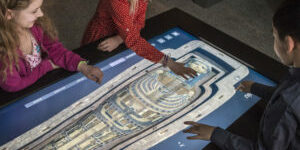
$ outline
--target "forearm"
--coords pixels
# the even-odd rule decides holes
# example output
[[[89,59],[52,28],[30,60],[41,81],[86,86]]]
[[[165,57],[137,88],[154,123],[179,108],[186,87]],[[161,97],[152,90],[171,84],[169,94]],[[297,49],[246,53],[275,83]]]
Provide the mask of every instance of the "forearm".
[[[159,63],[163,58],[164,54],[158,50],[149,43],[144,39],[138,35],[135,35],[131,34],[129,35],[125,35],[124,38],[125,39],[124,41],[127,47],[134,51],[136,54],[154,63]]]
[[[44,60],[35,68],[32,71],[29,75],[25,76],[20,76],[18,72],[15,70],[12,74],[8,75],[6,81],[0,84],[1,88],[9,92],[14,92],[19,91],[31,85],[48,72],[52,70],[52,66],[49,60],[47,59],[45,60]]]
[[[55,40],[49,39],[51,38],[45,35],[43,41],[44,48],[48,51],[48,55],[54,64],[69,71],[77,71],[77,69],[78,63],[84,59],[80,57],[80,56],[65,48],[62,43],[60,43],[57,39]]]

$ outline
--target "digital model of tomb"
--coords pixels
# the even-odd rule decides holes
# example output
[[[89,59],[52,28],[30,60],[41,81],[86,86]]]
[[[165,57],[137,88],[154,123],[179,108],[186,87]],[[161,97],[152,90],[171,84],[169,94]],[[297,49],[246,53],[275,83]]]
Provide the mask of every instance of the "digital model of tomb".
[[[200,93],[200,89],[190,85],[184,80],[165,69],[160,68],[152,71],[133,82],[111,97],[102,105],[97,109],[83,118],[70,128],[58,134],[58,137],[45,146],[43,149],[51,150],[56,149],[60,150],[71,149],[93,149],[104,146],[105,144],[113,142],[124,136],[137,133],[157,123],[175,113],[179,111],[198,97]],[[199,60],[195,59],[190,59],[186,65],[191,67],[198,72],[198,76],[195,80],[205,80],[205,77],[211,73],[211,68]]]
[[[187,126],[182,123],[187,120],[191,120],[198,121],[209,114],[229,100],[235,93],[234,85],[240,81],[249,74],[248,68],[242,64],[202,41],[197,40],[186,43],[177,49],[167,49],[162,52],[167,53],[172,53],[172,57],[185,64],[185,66],[193,68],[198,73],[197,77],[186,80],[172,73],[169,69],[165,68],[158,64],[154,65],[145,59],[139,62],[114,78],[98,89],[67,108],[48,120],[16,139],[20,143],[10,146],[13,147],[21,146],[26,149],[61,150],[71,149],[72,150],[112,149],[116,150],[123,149],[130,150],[143,149],[147,149],[172,136],[179,132]],[[201,54],[201,50],[227,63],[231,70],[224,68],[214,60]]]

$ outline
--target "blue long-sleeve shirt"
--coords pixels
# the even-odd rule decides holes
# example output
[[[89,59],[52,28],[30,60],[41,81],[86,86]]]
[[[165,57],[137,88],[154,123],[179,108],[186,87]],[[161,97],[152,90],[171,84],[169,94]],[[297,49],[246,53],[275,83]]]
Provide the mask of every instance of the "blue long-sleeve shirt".
[[[299,127],[300,121],[300,68],[290,68],[287,76],[281,81],[277,87],[272,87],[256,83],[252,87],[250,92],[267,100],[268,100],[267,106],[260,122],[260,127],[258,137],[256,142],[253,142],[247,139],[237,135],[233,134],[218,127],[214,131],[211,137],[211,141],[219,147],[225,150],[300,150],[300,131]]]

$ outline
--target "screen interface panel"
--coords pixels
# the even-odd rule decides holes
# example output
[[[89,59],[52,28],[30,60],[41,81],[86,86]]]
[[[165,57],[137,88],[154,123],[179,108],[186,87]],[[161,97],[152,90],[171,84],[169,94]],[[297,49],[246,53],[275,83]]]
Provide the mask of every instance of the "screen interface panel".
[[[14,118],[17,113],[12,111],[18,109],[18,112],[29,118],[24,120],[11,120],[0,117],[1,122],[0,127],[12,126],[16,123],[22,123],[27,128],[15,126],[16,130],[12,131],[3,131],[3,133],[11,135],[5,138],[1,138],[2,148],[14,149],[23,148],[54,149],[153,149],[177,148],[187,149],[204,147],[209,142],[199,141],[195,142],[186,140],[186,136],[181,131],[188,127],[182,123],[186,121],[196,121],[226,128],[235,120],[257,102],[259,98],[252,94],[237,92],[235,88],[242,80],[251,80],[270,85],[275,85],[272,81],[224,53],[218,48],[209,43],[191,35],[179,28],[174,28],[161,35],[149,40],[152,45],[177,61],[183,63],[186,67],[190,67],[197,71],[197,77],[186,80],[158,64],[154,64],[138,56],[130,50],[125,51],[96,65],[101,68],[104,73],[103,83],[99,86],[88,80],[79,73],[48,87],[18,102],[0,110],[2,113]]]

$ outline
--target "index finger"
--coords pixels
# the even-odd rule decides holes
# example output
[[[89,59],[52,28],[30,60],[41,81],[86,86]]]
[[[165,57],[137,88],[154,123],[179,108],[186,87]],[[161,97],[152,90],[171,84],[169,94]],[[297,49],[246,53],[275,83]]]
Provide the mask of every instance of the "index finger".
[[[103,41],[99,44],[100,46],[104,45],[108,43],[105,39],[104,41]]]
[[[195,122],[191,121],[185,121],[184,124],[187,125],[199,126],[199,124]]]
[[[197,76],[197,71],[193,70],[195,69],[189,68],[190,71],[189,72],[193,74],[195,76]]]
[[[110,46],[106,45],[102,45],[98,47],[100,49],[104,51],[109,51],[106,49]]]
[[[97,82],[98,80],[98,79],[95,75],[91,74],[89,74],[88,77],[90,80]]]
[[[93,73],[93,75],[96,79],[97,84],[98,83],[101,83],[103,75],[103,73],[100,69],[96,69]]]
[[[95,82],[99,84],[101,83],[102,79],[102,78],[94,76],[94,78],[97,80]]]
[[[195,135],[197,136],[191,136],[187,137],[187,139],[194,140],[198,140],[198,139],[202,140],[204,138],[200,135]]]
[[[185,76],[185,74],[180,74],[180,76],[184,78],[186,80],[188,80],[188,77]]]
[[[197,72],[195,75],[195,73],[191,71],[187,73],[190,77],[195,78],[197,76]]]
[[[190,133],[195,134],[199,134],[199,131],[198,131],[196,126],[193,126],[187,129],[183,130],[183,133]]]
[[[184,73],[188,75],[193,78],[197,76],[197,73],[194,69],[187,67],[184,68]]]
[[[239,85],[238,86],[235,90],[240,90],[245,87],[244,86],[244,85],[241,84]]]

